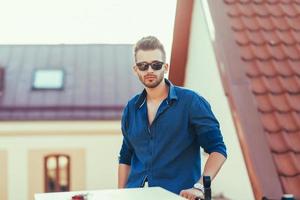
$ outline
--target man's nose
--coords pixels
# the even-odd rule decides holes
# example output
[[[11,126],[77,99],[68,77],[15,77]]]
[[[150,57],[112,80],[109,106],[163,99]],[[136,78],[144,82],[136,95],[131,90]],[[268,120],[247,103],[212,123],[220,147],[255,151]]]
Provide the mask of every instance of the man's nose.
[[[149,66],[147,70],[147,72],[154,72],[153,68],[152,70],[152,65],[151,64],[147,65]]]

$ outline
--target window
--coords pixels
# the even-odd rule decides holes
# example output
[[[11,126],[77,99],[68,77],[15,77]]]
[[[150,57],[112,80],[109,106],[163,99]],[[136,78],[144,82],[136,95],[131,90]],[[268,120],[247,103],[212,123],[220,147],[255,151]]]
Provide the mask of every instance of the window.
[[[39,69],[34,72],[33,83],[32,88],[35,89],[63,89],[64,77],[64,71],[60,69]]]
[[[70,189],[70,157],[67,155],[60,154],[56,154],[54,155],[48,155],[44,158],[45,174],[45,192],[58,192],[69,191]]]
[[[5,80],[4,82],[5,75],[4,77],[5,69],[4,68],[0,66],[0,96],[3,94],[4,90],[4,84]]]

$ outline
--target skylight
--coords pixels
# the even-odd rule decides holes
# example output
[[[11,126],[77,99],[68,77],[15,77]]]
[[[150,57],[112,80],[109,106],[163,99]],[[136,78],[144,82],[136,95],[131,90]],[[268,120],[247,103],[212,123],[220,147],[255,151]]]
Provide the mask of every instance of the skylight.
[[[32,88],[35,89],[63,89],[64,83],[64,71],[60,69],[39,69],[34,72],[33,83]]]

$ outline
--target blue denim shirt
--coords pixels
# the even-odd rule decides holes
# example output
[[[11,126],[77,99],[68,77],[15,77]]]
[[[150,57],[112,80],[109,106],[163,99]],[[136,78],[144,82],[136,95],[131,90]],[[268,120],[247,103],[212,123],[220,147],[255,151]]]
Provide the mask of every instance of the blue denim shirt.
[[[155,186],[159,186],[177,194],[183,189],[191,188],[200,178],[201,174],[200,151],[201,146],[206,153],[218,152],[227,157],[226,150],[220,130],[218,121],[214,116],[208,103],[205,99],[194,92],[190,90],[172,85],[166,78],[165,81],[169,87],[169,92],[168,96],[160,105],[151,126],[150,127],[147,115],[146,90],[141,93],[130,100],[124,110],[122,120],[123,143],[120,152],[119,163],[131,165],[131,167],[126,188],[141,187],[147,179],[149,187]]]

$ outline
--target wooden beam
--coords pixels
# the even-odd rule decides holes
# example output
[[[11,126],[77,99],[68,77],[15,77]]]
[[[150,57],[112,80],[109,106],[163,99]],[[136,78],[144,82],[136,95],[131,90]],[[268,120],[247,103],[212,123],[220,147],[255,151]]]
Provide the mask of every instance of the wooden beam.
[[[194,5],[194,0],[177,0],[177,4],[175,20],[174,27],[173,40],[171,57],[170,66],[169,78],[173,84],[181,86],[185,85],[184,84],[185,78],[186,66],[188,55],[189,42],[191,25],[193,7]]]

